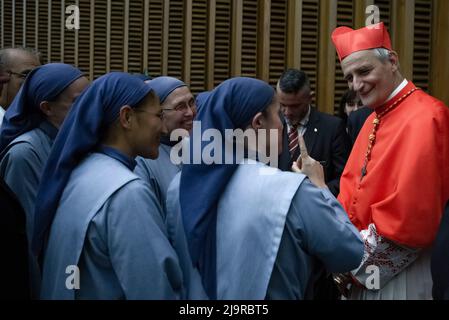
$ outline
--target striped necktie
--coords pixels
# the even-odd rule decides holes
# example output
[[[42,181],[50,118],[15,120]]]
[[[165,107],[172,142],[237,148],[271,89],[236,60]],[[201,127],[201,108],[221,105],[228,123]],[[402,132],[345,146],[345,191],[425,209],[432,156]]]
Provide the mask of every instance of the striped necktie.
[[[296,126],[291,126],[289,133],[289,149],[291,157],[293,158],[295,152],[299,146],[298,141],[298,125],[294,125]]]

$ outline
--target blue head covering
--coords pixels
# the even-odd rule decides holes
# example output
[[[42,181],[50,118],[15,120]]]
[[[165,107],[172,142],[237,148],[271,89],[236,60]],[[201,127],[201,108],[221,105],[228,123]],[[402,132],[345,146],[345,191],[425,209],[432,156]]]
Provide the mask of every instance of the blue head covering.
[[[197,111],[198,114],[200,107],[201,109],[203,105],[204,107],[205,102],[210,95],[212,93],[209,91],[199,93],[196,97],[196,101]]]
[[[80,70],[70,65],[59,63],[51,63],[36,68],[31,71],[24,82],[9,108],[7,109],[2,126],[0,130],[0,151],[4,149],[7,145],[20,135],[37,127],[43,119],[43,115],[40,110],[40,103],[43,101],[54,101],[71,83],[85,75]]]
[[[148,75],[141,73],[143,74],[138,73],[136,74],[132,74],[141,80],[144,81],[152,80],[152,77]]]
[[[175,90],[181,87],[188,86],[183,82],[175,78],[166,76],[162,76],[160,77],[154,78],[150,83],[152,87],[158,96],[160,100],[160,103],[163,104],[167,97]]]
[[[180,186],[180,202],[183,220],[193,264],[197,266],[201,272],[205,288],[211,299],[216,298],[216,233],[217,203],[232,175],[237,168],[238,164],[216,164],[208,165],[203,163],[198,165],[192,164],[183,165]],[[256,79],[246,78],[233,78],[222,83],[212,91],[202,96],[196,120],[201,122],[201,137],[205,130],[213,128],[219,130],[223,138],[222,147],[224,148],[225,129],[246,128],[257,113],[266,109],[272,101],[275,93],[273,88],[264,82]],[[201,143],[201,152],[208,143]],[[193,157],[192,145],[196,142],[191,141],[191,157]],[[196,138],[194,133],[191,139]]]
[[[134,108],[152,90],[150,86],[139,79],[126,73],[115,72],[104,75],[93,82],[90,87],[81,94],[74,104],[59,131],[46,164],[37,196],[32,247],[34,253],[38,254],[41,250],[45,234],[50,226],[57,209],[60,198],[72,171],[85,156],[98,145],[101,134],[118,118],[121,107],[128,105]]]

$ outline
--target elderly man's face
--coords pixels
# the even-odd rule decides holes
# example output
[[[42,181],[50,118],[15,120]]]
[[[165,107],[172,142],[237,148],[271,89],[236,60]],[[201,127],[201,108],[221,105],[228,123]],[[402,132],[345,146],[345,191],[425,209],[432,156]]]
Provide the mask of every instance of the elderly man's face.
[[[167,97],[162,105],[162,107],[164,114],[164,124],[169,134],[176,129],[184,129],[188,131],[192,130],[193,124],[193,120],[196,114],[196,107],[195,100],[193,96],[188,87],[184,86],[176,89]]]
[[[4,66],[5,71],[9,76],[9,81],[3,85],[0,98],[0,104],[6,109],[11,104],[18,92],[27,75],[31,70],[40,65],[40,62],[37,57],[29,53],[18,50],[14,50],[14,51],[10,53],[9,61],[9,65]]]
[[[377,57],[373,51],[368,50],[353,53],[344,59],[341,64],[345,79],[348,83],[349,88],[357,92],[363,104],[371,108],[376,108],[380,106],[384,103],[395,88],[395,73],[398,69],[396,56],[392,55],[388,61],[383,62]]]

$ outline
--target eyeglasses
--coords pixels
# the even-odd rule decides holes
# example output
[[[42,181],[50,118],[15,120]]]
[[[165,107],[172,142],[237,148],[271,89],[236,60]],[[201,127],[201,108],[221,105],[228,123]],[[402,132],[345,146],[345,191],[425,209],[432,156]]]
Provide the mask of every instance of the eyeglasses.
[[[6,72],[10,75],[14,75],[21,79],[25,80],[31,70],[28,70],[21,73],[14,72],[10,70]]]
[[[163,111],[172,111],[183,112],[183,113],[190,109],[194,112],[196,111],[196,104],[194,100],[193,100],[187,104],[185,103],[183,103],[178,105],[174,108],[162,108]]]

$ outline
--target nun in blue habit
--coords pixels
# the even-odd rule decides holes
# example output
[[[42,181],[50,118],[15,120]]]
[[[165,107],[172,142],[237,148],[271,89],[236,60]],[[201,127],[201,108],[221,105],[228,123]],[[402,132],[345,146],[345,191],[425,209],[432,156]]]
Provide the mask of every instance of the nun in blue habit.
[[[184,233],[168,234],[161,217],[161,207],[149,185],[133,173],[137,155],[155,159],[158,155],[159,139],[163,131],[162,114],[158,99],[151,87],[132,75],[124,73],[110,73],[99,78],[78,98],[57,136],[44,173],[37,200],[33,249],[37,254],[45,245],[41,299],[183,299],[206,298],[199,276],[192,267]],[[66,273],[69,266],[73,272]],[[50,228],[48,241],[46,236]]]
[[[30,243],[33,232],[35,201],[41,176],[59,127],[74,100],[88,84],[88,80],[80,70],[70,65],[59,63],[53,63],[38,67],[30,72],[20,90],[5,114],[4,120],[0,130],[0,175],[15,194],[26,214],[26,229],[27,237]],[[39,281],[40,276],[36,259],[30,255],[30,262],[33,297],[37,297],[39,292]]]
[[[275,168],[271,168],[255,159],[241,161],[234,155],[234,164],[184,164],[182,172],[174,178],[167,195],[167,224],[185,228],[193,264],[199,268],[205,289],[211,299],[306,299],[312,296],[311,290],[318,266],[323,265],[333,272],[346,272],[358,267],[362,259],[364,247],[358,231],[351,223],[342,207],[328,189],[315,187],[303,174],[281,171]],[[224,138],[225,129],[275,129],[282,132],[282,124],[279,118],[279,103],[272,87],[260,80],[245,78],[234,78],[224,82],[208,94],[203,96],[196,120],[201,121],[202,132],[212,128],[218,129]],[[201,152],[210,143],[201,142]],[[191,141],[191,149],[195,143],[193,133]],[[179,213],[183,218],[178,221]]]
[[[180,141],[170,141],[170,136],[171,132],[168,132],[161,137],[161,144],[159,148],[159,157],[156,159],[147,159],[140,157],[136,158],[137,164],[134,172],[147,182],[148,182],[163,208],[163,215],[165,220],[165,204],[167,191],[170,184],[176,174],[181,171],[182,164],[176,164],[171,160],[170,155],[172,148]],[[174,106],[168,106],[166,101],[169,96],[176,93],[177,88],[188,88],[185,83],[175,78],[166,76],[161,76],[150,81],[150,85],[159,97],[162,108],[171,108]],[[178,122],[172,121],[173,125],[167,124],[166,128],[177,129]],[[165,116],[163,122],[170,121],[171,115]],[[173,113],[178,111],[170,109],[163,112],[169,112]],[[190,120],[193,120],[194,114],[192,114]]]

